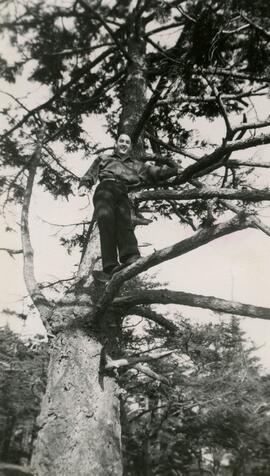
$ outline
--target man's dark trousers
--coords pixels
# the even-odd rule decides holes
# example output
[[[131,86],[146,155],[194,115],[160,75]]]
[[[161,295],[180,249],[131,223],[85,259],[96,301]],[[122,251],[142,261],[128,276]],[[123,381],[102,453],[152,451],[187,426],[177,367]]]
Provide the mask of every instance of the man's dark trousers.
[[[99,184],[95,192],[93,199],[95,210],[95,215],[99,228],[103,269],[103,271],[110,272],[114,267],[118,265],[118,261],[117,250],[118,250],[120,263],[124,263],[131,256],[139,256],[138,245],[131,219],[130,207],[127,193],[127,189],[125,185],[118,181],[104,179]]]

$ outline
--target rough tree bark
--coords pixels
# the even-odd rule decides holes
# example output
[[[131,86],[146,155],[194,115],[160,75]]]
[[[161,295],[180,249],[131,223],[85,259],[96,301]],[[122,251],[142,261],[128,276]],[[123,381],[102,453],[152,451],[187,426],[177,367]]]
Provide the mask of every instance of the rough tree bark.
[[[121,436],[119,414],[119,389],[114,378],[104,374],[102,355],[104,343],[108,346],[107,331],[98,334],[91,327],[91,322],[95,308],[95,296],[99,294],[92,281],[91,272],[98,258],[99,251],[97,231],[94,229],[79,270],[77,282],[57,304],[48,320],[53,336],[50,346],[50,359],[46,392],[42,402],[41,413],[37,421],[38,433],[34,448],[31,464],[34,474],[39,476],[76,475],[118,476],[122,474],[121,447]],[[112,335],[110,327],[108,325],[108,331]]]

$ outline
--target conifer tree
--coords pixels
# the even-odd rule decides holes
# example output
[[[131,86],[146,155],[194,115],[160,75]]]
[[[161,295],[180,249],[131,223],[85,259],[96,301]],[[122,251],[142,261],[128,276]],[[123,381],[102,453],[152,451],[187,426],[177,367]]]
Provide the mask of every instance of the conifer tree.
[[[154,321],[173,333],[175,328],[171,320],[153,312],[144,312],[143,305],[175,303],[252,317],[269,318],[269,309],[215,298],[165,289],[137,288],[125,294],[124,283],[157,264],[184,254],[220,237],[252,227],[269,235],[269,229],[259,218],[254,207],[246,204],[269,200],[269,190],[258,186],[253,169],[262,165],[258,159],[241,164],[232,153],[270,144],[269,118],[254,119],[249,113],[250,101],[267,96],[269,69],[269,8],[265,0],[254,2],[247,0],[208,1],[148,0],[127,1],[75,0],[70,2],[8,1],[2,0],[0,30],[16,52],[14,60],[2,56],[0,66],[3,79],[11,83],[20,80],[22,74],[40,88],[39,99],[10,97],[10,105],[3,109],[4,123],[0,139],[2,167],[10,174],[0,179],[5,204],[14,203],[21,207],[21,227],[24,274],[27,290],[47,330],[50,341],[50,358],[47,387],[38,421],[39,428],[32,460],[32,472],[40,476],[73,475],[117,476],[122,474],[119,411],[119,388],[112,369],[118,365],[136,365],[140,362],[114,363],[122,354],[119,345],[123,320],[132,312]],[[35,278],[34,259],[29,222],[29,212],[33,187],[42,186],[56,197],[68,197],[76,188],[79,179],[65,165],[57,153],[56,142],[61,140],[66,152],[94,154],[99,145],[89,143],[84,133],[84,120],[94,114],[105,117],[109,133],[115,138],[119,130],[131,134],[135,153],[143,153],[143,139],[149,139],[151,147],[150,158],[157,164],[175,164],[179,169],[179,176],[169,183],[147,184],[136,192],[136,208],[175,216],[194,231],[190,237],[141,259],[115,276],[105,290],[93,284],[92,271],[99,256],[97,231],[92,222],[85,239],[84,251],[75,283],[59,298],[52,301]],[[206,144],[203,139],[198,141],[183,125],[187,116],[194,118],[203,117],[210,121],[220,116],[224,123],[224,136],[218,145]],[[101,331],[96,332],[93,320],[101,322]],[[21,250],[5,249],[12,256]],[[198,152],[190,152],[196,145]],[[228,210],[234,215],[228,219]]]

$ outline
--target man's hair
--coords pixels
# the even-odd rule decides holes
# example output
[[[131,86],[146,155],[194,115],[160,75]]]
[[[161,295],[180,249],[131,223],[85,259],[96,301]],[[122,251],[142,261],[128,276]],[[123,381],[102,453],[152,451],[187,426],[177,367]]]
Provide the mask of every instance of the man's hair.
[[[118,134],[116,140],[117,141],[118,140],[120,136],[125,135],[129,137],[131,141],[131,137],[130,134],[125,132],[122,132]]]

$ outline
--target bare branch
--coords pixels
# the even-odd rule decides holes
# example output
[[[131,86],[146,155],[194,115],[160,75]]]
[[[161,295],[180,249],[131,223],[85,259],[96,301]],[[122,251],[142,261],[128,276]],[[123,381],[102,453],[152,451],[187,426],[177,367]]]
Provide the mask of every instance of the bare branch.
[[[184,23],[182,22],[175,22],[167,25],[161,26],[150,31],[145,34],[145,37],[148,37],[157,33],[165,31],[169,29],[174,28],[181,26],[184,26]]]
[[[249,24],[245,24],[241,26],[232,30],[222,30],[222,34],[225,35],[229,35],[233,34],[238,33],[251,27],[250,26]]]
[[[201,230],[190,237],[166,248],[161,249],[146,257],[138,259],[135,263],[129,266],[122,271],[115,274],[107,286],[100,301],[97,306],[96,316],[102,314],[107,308],[118,292],[123,282],[163,262],[182,255],[218,238],[237,231],[253,226],[248,217],[242,215],[241,217],[237,217],[223,223],[213,226],[210,228]]]
[[[137,364],[141,362],[147,362],[160,359],[169,356],[175,351],[171,350],[173,351],[168,351],[160,353],[153,353],[149,355],[144,355],[140,357],[133,357],[123,358],[118,360],[114,360],[110,358],[107,356],[107,362],[105,366],[106,371],[107,370],[115,368],[132,367]]]
[[[208,309],[213,310],[211,311],[226,313],[255,318],[270,320],[270,308],[263,307],[231,301],[210,296],[199,295],[191,293],[187,293],[179,291],[173,291],[165,289],[158,289],[156,290],[143,290],[136,293],[114,299],[114,304],[120,305],[131,306],[141,304],[175,304]]]
[[[14,256],[12,256],[16,254],[20,254],[22,253],[22,249],[16,250],[8,248],[0,248],[0,251],[4,251],[8,253],[10,257],[12,257],[14,260]]]
[[[34,253],[31,242],[29,228],[29,210],[33,186],[37,167],[41,152],[41,143],[39,141],[33,154],[31,162],[29,165],[29,171],[27,183],[24,195],[21,217],[21,236],[24,261],[24,277],[27,290],[33,302],[39,311],[40,312],[40,316],[47,331],[51,331],[47,319],[51,313],[52,307],[41,291],[35,277],[34,268]]]

